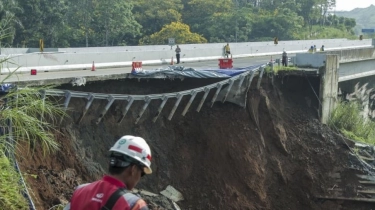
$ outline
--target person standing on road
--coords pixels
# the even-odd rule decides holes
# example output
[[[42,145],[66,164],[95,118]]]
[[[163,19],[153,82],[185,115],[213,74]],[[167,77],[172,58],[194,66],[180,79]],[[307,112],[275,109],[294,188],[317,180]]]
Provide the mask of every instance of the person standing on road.
[[[180,62],[180,54],[181,50],[179,46],[178,44],[175,50],[177,62],[178,65]]]
[[[151,151],[149,146],[143,138],[128,135],[120,138],[109,151],[110,152],[109,171],[109,175],[105,175],[102,179],[92,183],[85,184],[78,186],[74,192],[69,204],[63,210],[105,210],[109,209],[114,210],[148,210],[146,202],[135,194],[128,192],[132,190],[137,184],[143,175],[153,173],[150,167],[151,163]]]
[[[227,45],[225,47],[225,54],[228,59],[229,54],[231,54],[230,49],[229,43],[227,43]]]
[[[288,57],[286,52],[284,49],[282,56],[282,66],[288,66]]]
[[[312,45],[309,50],[308,51],[308,52],[313,53],[314,49],[314,47]]]

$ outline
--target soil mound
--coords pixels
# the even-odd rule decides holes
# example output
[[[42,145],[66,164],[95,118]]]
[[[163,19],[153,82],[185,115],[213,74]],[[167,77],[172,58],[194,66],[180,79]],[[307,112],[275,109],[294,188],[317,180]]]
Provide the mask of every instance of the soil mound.
[[[82,99],[72,99],[69,112],[71,117],[65,121],[61,127],[61,133],[57,137],[62,146],[62,150],[51,156],[43,157],[41,153],[25,154],[19,159],[22,170],[31,175],[27,179],[38,207],[42,209],[48,209],[57,204],[68,201],[75,186],[82,183],[91,182],[100,177],[105,172],[107,150],[121,136],[126,134],[142,136],[149,141],[153,154],[153,174],[144,178],[138,187],[158,194],[170,184],[182,193],[185,199],[178,203],[182,209],[263,209],[276,210],[327,209],[369,209],[370,205],[360,203],[327,201],[316,198],[328,194],[328,189],[333,187],[333,179],[329,174],[346,171],[349,167],[349,150],[346,142],[318,120],[318,102],[314,93],[317,89],[319,80],[312,78],[308,81],[298,77],[290,77],[288,81],[273,85],[265,78],[259,91],[253,86],[248,93],[247,109],[230,103],[217,103],[211,108],[207,105],[198,113],[193,110],[199,102],[199,98],[185,117],[179,116],[185,106],[180,106],[170,122],[167,117],[175,102],[169,100],[157,122],[153,124],[152,119],[160,103],[156,102],[152,103],[137,126],[134,122],[143,104],[135,104],[121,124],[116,123],[125,103],[116,102],[98,125],[95,123],[102,108],[106,105],[107,101],[95,101],[79,125],[75,124],[81,114],[86,102]],[[149,82],[132,80],[99,82],[90,84],[84,87],[71,87],[65,86],[60,88],[91,92],[144,94],[168,92],[173,92],[201,86],[218,80],[187,79],[183,81],[151,80]],[[170,204],[159,202],[154,209],[173,209]],[[185,104],[190,99],[184,98],[181,104]],[[150,203],[158,203],[150,198]]]

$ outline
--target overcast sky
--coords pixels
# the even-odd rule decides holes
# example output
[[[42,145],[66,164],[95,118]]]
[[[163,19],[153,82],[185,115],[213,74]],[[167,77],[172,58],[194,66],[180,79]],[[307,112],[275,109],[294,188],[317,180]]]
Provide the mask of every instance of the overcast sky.
[[[336,11],[349,11],[356,8],[365,8],[373,4],[375,5],[375,0],[336,0]]]

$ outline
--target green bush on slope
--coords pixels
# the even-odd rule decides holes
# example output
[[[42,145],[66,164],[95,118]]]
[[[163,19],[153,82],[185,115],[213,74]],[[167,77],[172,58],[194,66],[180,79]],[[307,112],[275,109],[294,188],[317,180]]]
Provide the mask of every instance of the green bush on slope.
[[[330,127],[335,128],[339,130],[346,136],[351,139],[365,143],[371,144],[375,144],[375,122],[370,120],[371,119],[366,119],[362,116],[361,111],[360,105],[356,102],[345,102],[341,101],[343,102],[339,102],[330,119],[329,124]]]

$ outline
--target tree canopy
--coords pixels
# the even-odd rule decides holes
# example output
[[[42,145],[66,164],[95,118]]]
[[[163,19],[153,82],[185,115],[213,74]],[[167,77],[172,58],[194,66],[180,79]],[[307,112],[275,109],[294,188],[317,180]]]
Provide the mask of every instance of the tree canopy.
[[[117,46],[122,45],[157,44],[167,44],[167,38],[173,37],[181,43],[222,42],[237,42],[269,40],[273,37],[278,37],[283,40],[345,37],[347,38],[354,37],[353,29],[357,23],[351,18],[337,17],[328,13],[335,7],[335,0],[199,0],[131,0],[127,1],[117,0],[57,0],[53,1],[47,0],[5,0],[0,3],[0,26],[7,25],[8,38],[0,43],[8,47],[38,47],[40,39],[44,39],[45,47]]]
[[[165,26],[158,32],[155,33],[140,40],[140,44],[154,44],[152,45],[164,44],[168,42],[168,38],[175,38],[176,43],[179,44],[205,43],[208,41],[202,36],[196,33],[194,33],[190,32],[190,27],[187,25],[180,22],[172,22],[172,23]]]

